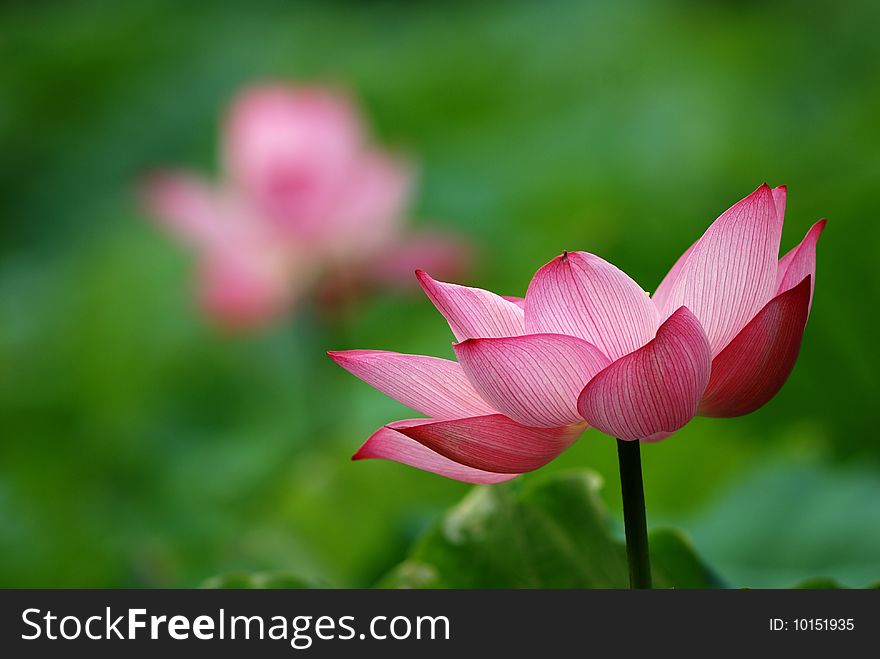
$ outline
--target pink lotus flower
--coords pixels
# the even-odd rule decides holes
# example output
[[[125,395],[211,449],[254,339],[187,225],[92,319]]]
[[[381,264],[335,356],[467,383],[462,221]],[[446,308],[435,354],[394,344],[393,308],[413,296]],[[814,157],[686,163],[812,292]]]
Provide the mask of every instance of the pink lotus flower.
[[[800,244],[777,261],[785,202],[785,187],[770,189],[766,184],[722,214],[675,264],[652,297],[617,267],[588,252],[564,253],[541,268],[532,279],[524,299],[505,298],[484,290],[439,282],[420,271],[416,272],[425,292],[448,322],[457,341],[453,346],[458,362],[432,357],[366,350],[329,353],[336,362],[362,380],[428,417],[398,421],[381,428],[366,441],[353,458],[387,458],[465,482],[496,483],[545,465],[572,444],[588,425],[623,440],[657,441],[669,436],[696,416],[736,416],[756,410],[773,397],[789,375],[797,356],[812,300],[816,243],[825,221],[815,224]]]
[[[412,166],[371,146],[356,106],[343,94],[324,88],[272,84],[245,90],[233,103],[223,130],[224,179],[216,185],[190,173],[170,171],[154,175],[145,187],[144,203],[174,237],[196,251],[199,263],[199,294],[204,311],[225,325],[250,327],[268,322],[290,308],[300,296],[316,288],[335,296],[356,284],[398,282],[402,264],[410,271],[425,258],[441,270],[452,271],[462,263],[464,244],[442,236],[433,236],[430,251],[426,252],[424,237],[407,238],[402,221],[413,179]]]

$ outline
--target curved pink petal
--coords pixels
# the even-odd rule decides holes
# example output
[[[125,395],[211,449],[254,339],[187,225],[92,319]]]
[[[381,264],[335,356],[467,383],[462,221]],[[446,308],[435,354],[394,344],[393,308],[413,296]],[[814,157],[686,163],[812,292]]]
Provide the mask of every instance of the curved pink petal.
[[[491,292],[485,290],[436,281],[421,270],[417,270],[416,275],[424,291],[448,322],[453,333],[458,341],[474,338],[496,338],[523,335],[525,331],[523,310],[516,305]]]
[[[464,373],[482,397],[505,415],[525,425],[551,428],[581,421],[577,406],[578,395],[589,380],[611,362],[592,344],[575,337],[556,334],[533,334],[523,336],[493,339],[473,339],[454,345],[455,352]]]
[[[810,302],[811,306],[815,283],[816,263],[816,247],[818,240],[826,225],[826,219],[821,219],[810,228],[801,243],[790,251],[779,260],[777,274],[777,282],[776,295],[782,293],[799,284],[805,277],[809,276],[811,281]]]
[[[711,354],[705,333],[694,315],[686,308],[681,308],[671,315],[658,330],[656,338],[638,350],[614,362],[591,380],[579,395],[578,408],[582,416],[589,424],[610,435],[626,440],[659,439],[658,433],[670,433],[685,425],[694,415],[710,376]]]
[[[503,298],[515,304],[524,310],[525,308],[525,299],[521,297],[504,295]]]
[[[714,417],[730,417],[743,415],[755,411],[769,401],[780,389],[790,374],[798,355],[807,319],[810,300],[811,278],[808,274],[799,284],[775,297],[763,308],[713,361],[710,380],[699,406],[698,414]]]
[[[657,310],[647,294],[630,278],[615,266],[594,255],[583,252],[567,252],[542,267],[534,276],[526,294],[526,332],[531,333],[546,333],[565,334],[581,338],[596,346],[612,360],[639,348],[654,337],[658,324]]]
[[[354,375],[391,397],[419,412],[438,419],[453,419],[462,417],[492,414],[497,412],[479,397],[457,362],[434,357],[373,350],[350,350],[327,353],[335,362]]]
[[[520,474],[512,473],[494,473],[466,466],[449,459],[395,430],[399,426],[414,426],[420,423],[432,423],[432,419],[411,419],[390,424],[376,431],[361,447],[351,459],[356,460],[376,458],[391,460],[456,480],[477,484],[492,484],[510,480]]]
[[[520,473],[537,469],[552,460],[567,448],[582,434],[587,424],[579,423],[557,428],[534,428],[520,424],[500,414],[426,423],[410,426],[395,426],[396,430],[429,448],[454,461],[477,469],[500,473]]]
[[[682,305],[690,309],[704,328],[714,354],[718,354],[770,298],[775,288],[776,264],[782,225],[771,188],[764,183],[754,192],[723,213],[694,245],[674,275],[674,281],[669,283],[661,311],[661,317],[665,318]]]
[[[658,309],[663,309],[667,298],[672,289],[674,283],[677,281],[679,272],[686,262],[689,255],[694,248],[699,242],[699,240],[689,247],[676,262],[656,290],[652,298]],[[786,202],[786,185],[781,185],[771,190],[777,214],[777,219],[781,227],[783,222]]]

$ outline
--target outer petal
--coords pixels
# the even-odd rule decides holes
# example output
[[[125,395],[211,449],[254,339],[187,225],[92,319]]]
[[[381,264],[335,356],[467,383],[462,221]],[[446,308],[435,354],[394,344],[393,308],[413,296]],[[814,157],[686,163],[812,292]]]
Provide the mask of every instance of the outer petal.
[[[684,261],[675,273],[675,281],[671,282],[661,310],[661,317],[667,317],[680,306],[688,307],[704,327],[714,354],[718,354],[768,300],[775,290],[776,263],[782,226],[771,190],[765,183],[753,193],[733,206],[719,217],[692,248]]]
[[[448,322],[457,340],[461,341],[472,338],[497,338],[521,335],[525,333],[523,310],[516,305],[491,292],[485,290],[435,281],[422,270],[417,270],[416,275],[424,291]]]
[[[681,255],[672,268],[663,279],[652,297],[658,309],[662,309],[664,306],[674,283],[678,280],[678,273],[687,261],[688,256],[700,241],[699,240],[692,245]],[[773,202],[776,207],[776,218],[782,228],[782,223],[785,216],[785,206],[786,188],[783,184],[772,189],[773,197]]]
[[[593,344],[613,360],[642,346],[655,336],[658,324],[657,311],[646,293],[627,275],[613,265],[594,255],[582,251],[563,254],[541,268],[532,279],[526,295],[526,330],[530,333],[558,333],[579,337]]]
[[[524,336],[494,339],[470,339],[454,346],[462,370],[483,398],[507,416],[525,425],[551,428],[582,421],[577,409],[578,395],[589,380],[611,362],[592,344],[575,337],[557,334],[533,334]]]
[[[432,419],[413,419],[393,423],[376,431],[359,449],[352,459],[356,460],[374,458],[382,458],[391,460],[456,480],[478,484],[491,484],[506,481],[514,478],[519,474],[503,473],[494,473],[477,469],[460,464],[443,456],[418,442],[398,432],[394,428],[402,426],[414,426],[420,423],[431,423]]]
[[[797,285],[772,299],[713,361],[710,381],[697,412],[703,416],[722,417],[740,416],[755,411],[766,403],[779,391],[791,372],[799,351],[807,319],[810,300],[811,278],[809,274]]]
[[[695,414],[698,403],[709,380],[711,361],[711,353],[705,333],[693,314],[685,308],[680,308],[659,328],[656,338],[640,349],[618,360],[594,377],[586,386],[579,397],[578,408],[583,418],[603,432],[625,440],[660,439],[659,433],[670,433],[685,425]]]
[[[351,350],[327,353],[335,362],[357,377],[411,408],[436,419],[454,419],[462,417],[492,414],[497,412],[481,399],[468,380],[459,365],[452,361],[433,357],[372,350]]]
[[[689,255],[694,248],[699,242],[699,240],[687,249],[673,266],[656,290],[652,298],[658,309],[663,309],[667,298],[672,289],[673,285],[677,281],[679,272],[686,262]],[[782,185],[772,189],[772,193],[777,215],[777,220],[781,228],[783,222],[786,202],[786,186]]]
[[[423,423],[409,427],[396,427],[398,431],[452,460],[477,469],[501,473],[520,473],[537,469],[550,461],[571,445],[585,429],[586,424],[580,423],[557,428],[535,428],[522,425],[500,414],[476,417],[430,423]]]
[[[815,223],[809,230],[800,244],[791,250],[779,260],[777,274],[777,295],[798,285],[805,277],[810,276],[811,280],[810,301],[811,306],[815,282],[816,254],[816,246],[819,238],[826,225],[826,220],[822,219]]]

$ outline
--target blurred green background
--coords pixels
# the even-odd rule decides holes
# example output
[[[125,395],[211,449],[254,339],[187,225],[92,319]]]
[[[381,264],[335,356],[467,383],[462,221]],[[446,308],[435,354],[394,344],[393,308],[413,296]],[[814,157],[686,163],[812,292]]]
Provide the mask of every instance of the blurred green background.
[[[224,338],[204,323],[190,305],[190,256],[171,245],[136,209],[131,188],[143,170],[165,163],[215,171],[217,119],[240,85],[265,78],[341,81],[355,89],[383,141],[419,154],[423,176],[414,215],[470,235],[482,254],[469,282],[507,294],[522,294],[534,270],[564,249],[585,249],[608,258],[652,291],[675,259],[721,211],[765,181],[790,185],[783,252],[821,215],[830,219],[820,246],[815,302],[799,362],[783,392],[755,415],[731,420],[697,419],[671,439],[643,450],[650,522],[683,526],[707,561],[736,585],[779,586],[822,574],[856,586],[880,579],[880,443],[876,434],[878,293],[876,196],[880,179],[880,4],[867,0],[831,6],[817,2],[259,2],[3,3],[0,20],[0,586],[192,586],[219,572],[284,569],[340,587],[369,585],[400,560],[415,535],[470,487],[389,462],[350,463],[349,455],[379,424],[407,416],[403,407],[349,376],[322,355],[325,348],[377,348],[451,356],[449,329],[427,300],[417,295],[376,295],[330,333],[307,311],[284,325],[246,338]],[[605,475],[608,506],[620,517],[613,440],[593,431],[545,471],[589,465]]]

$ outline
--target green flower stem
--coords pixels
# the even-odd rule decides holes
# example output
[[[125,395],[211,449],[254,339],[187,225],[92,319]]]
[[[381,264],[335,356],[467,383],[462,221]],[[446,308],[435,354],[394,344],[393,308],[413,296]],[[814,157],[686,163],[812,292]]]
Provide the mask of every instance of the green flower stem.
[[[630,587],[634,589],[648,589],[652,587],[644,494],[639,441],[626,441],[617,439],[621,484],[628,563],[629,567]]]

